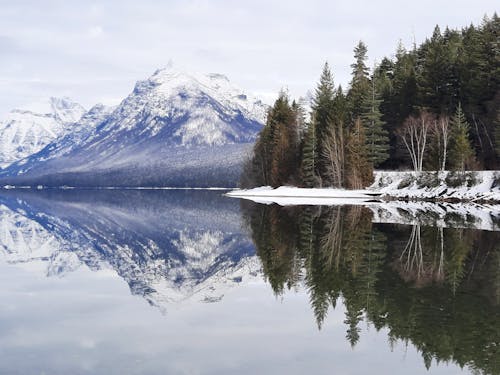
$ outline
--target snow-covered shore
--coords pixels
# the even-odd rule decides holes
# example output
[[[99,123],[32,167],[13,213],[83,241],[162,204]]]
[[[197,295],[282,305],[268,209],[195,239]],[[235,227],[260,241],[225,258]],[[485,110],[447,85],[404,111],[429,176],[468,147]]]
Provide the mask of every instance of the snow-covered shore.
[[[225,194],[228,196],[249,199],[261,203],[276,203],[282,205],[325,205],[348,204],[362,204],[371,199],[380,197],[381,193],[364,190],[347,190],[328,188],[312,188],[310,189],[285,186],[274,189],[268,186],[245,190],[234,190]]]
[[[498,171],[482,171],[460,177],[465,182],[459,186],[450,173],[423,173],[418,175],[413,172],[376,172],[374,184],[365,190],[347,190],[327,188],[317,189],[308,189],[292,187],[281,187],[274,189],[270,187],[262,187],[246,190],[233,190],[225,195],[242,198],[265,204],[277,204],[282,206],[297,205],[362,205],[370,209],[373,214],[372,221],[376,223],[392,223],[412,225],[426,225],[442,227],[467,228],[495,231],[500,231],[500,188]],[[457,186],[453,187],[446,184],[447,181]]]
[[[330,188],[314,188],[310,189],[285,186],[274,189],[270,187],[261,187],[245,190],[235,190],[226,194],[230,196],[250,199],[263,203],[276,203],[284,205],[293,204],[361,204],[365,202],[376,200],[401,200],[447,202],[479,202],[493,204],[500,204],[500,171],[450,172],[423,172],[375,171],[375,182],[368,188],[361,190],[349,190]]]
[[[469,202],[477,202],[500,203],[500,171],[486,171],[452,172],[448,171],[438,172],[409,172],[379,171],[375,173],[375,181],[367,190],[380,192],[384,198],[394,199]]]

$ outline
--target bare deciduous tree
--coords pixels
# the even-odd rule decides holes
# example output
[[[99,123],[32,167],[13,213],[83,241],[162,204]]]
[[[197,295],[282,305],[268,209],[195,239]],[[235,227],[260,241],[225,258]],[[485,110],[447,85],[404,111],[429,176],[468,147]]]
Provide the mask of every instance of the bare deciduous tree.
[[[435,121],[434,116],[424,110],[418,117],[411,116],[405,120],[403,127],[399,131],[398,133],[409,153],[412,161],[413,167],[416,172],[421,172],[423,168],[423,163],[429,130],[432,125]]]
[[[439,161],[439,169],[443,171],[446,170],[447,159],[448,151],[448,147],[450,136],[450,132],[449,117],[443,115],[436,120],[432,122],[430,129],[431,136],[434,138],[436,143]]]
[[[326,164],[327,177],[332,186],[337,187],[342,187],[344,176],[344,139],[342,126],[330,125],[327,131],[326,137],[323,143],[322,155]]]

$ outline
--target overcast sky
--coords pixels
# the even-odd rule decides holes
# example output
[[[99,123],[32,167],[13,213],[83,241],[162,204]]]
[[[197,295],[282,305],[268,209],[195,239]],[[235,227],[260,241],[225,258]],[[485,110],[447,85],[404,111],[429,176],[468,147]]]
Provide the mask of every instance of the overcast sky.
[[[480,22],[485,14],[492,15],[498,3],[492,0],[422,0],[409,2],[390,0],[375,1],[265,0],[234,1],[228,0],[178,0],[160,1],[146,0],[86,1],[0,0],[0,115],[15,107],[21,107],[49,96],[68,96],[88,107],[98,102],[115,105],[132,90],[135,81],[146,78],[172,60],[176,66],[192,71],[223,73],[239,86],[269,102],[281,87],[287,87],[292,96],[298,97],[315,86],[325,59],[331,63],[336,83],[348,84],[353,47],[360,39],[367,43],[370,63],[383,57],[393,55],[399,39],[407,46],[411,46],[414,37],[418,43],[433,32],[434,25],[457,27]]]

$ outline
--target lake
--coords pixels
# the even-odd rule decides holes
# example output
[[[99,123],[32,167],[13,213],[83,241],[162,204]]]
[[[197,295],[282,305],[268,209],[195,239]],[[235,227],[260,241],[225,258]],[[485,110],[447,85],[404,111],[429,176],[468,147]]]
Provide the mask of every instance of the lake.
[[[500,374],[500,210],[495,207],[370,202],[353,206],[290,206],[266,205],[225,197],[221,191],[189,190],[0,190],[0,374],[352,374]]]

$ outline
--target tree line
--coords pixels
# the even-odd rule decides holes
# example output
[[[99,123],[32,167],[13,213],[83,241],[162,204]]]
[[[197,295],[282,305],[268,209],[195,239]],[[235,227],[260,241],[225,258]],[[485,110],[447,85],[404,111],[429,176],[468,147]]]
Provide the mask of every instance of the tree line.
[[[454,170],[499,169],[500,141],[500,21],[496,13],[491,18],[485,17],[479,26],[471,25],[460,30],[446,28],[443,33],[437,25],[430,38],[408,50],[400,43],[393,58],[384,58],[371,69],[367,65],[367,46],[361,41],[355,46],[350,85],[347,91],[336,85],[328,61],[324,66],[311,103],[311,111],[308,115],[301,101],[291,100],[283,90],[268,113],[267,120],[255,144],[252,157],[245,164],[241,182],[242,187],[269,185],[274,187],[287,184],[309,187],[331,186],[358,189],[373,183],[373,169]]]

